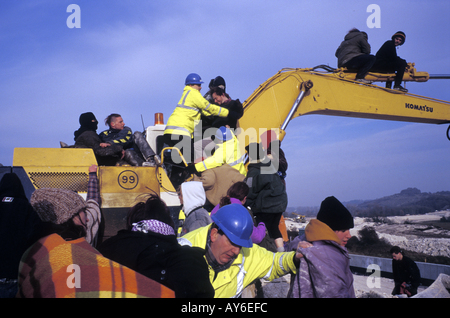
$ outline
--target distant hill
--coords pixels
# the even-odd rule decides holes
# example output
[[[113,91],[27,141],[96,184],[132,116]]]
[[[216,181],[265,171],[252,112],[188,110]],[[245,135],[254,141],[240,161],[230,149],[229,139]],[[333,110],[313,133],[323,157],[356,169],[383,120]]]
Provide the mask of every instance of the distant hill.
[[[409,188],[401,191],[400,193],[369,201],[365,201],[358,204],[346,204],[347,208],[351,211],[354,216],[386,216],[422,214],[439,210],[443,210],[450,209],[450,191],[446,191],[431,193],[422,192],[416,188]]]
[[[399,193],[373,200],[355,200],[343,203],[354,216],[364,217],[381,216],[396,216],[420,214],[442,210],[450,209],[450,191],[446,191],[431,193],[422,192],[416,188],[407,188]],[[308,216],[314,216],[318,211],[318,207],[297,207],[287,209],[288,216],[293,212]]]

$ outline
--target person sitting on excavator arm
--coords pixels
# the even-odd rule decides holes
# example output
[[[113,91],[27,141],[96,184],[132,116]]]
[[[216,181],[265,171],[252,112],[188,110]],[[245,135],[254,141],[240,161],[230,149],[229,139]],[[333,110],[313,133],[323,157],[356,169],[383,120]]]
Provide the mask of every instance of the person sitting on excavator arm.
[[[222,166],[222,165],[227,164],[240,172],[245,177],[247,173],[244,163],[245,155],[241,155],[239,145],[239,141],[230,128],[222,126],[215,132],[214,141],[217,145],[217,148],[212,156],[210,156],[204,160],[195,164],[189,164],[186,169],[189,174],[200,173],[206,170]]]
[[[186,77],[184,90],[177,106],[169,118],[164,133],[164,142],[167,146],[179,148],[183,155],[191,162],[193,158],[193,141],[192,137],[196,123],[200,120],[202,114],[206,116],[212,116],[227,117],[229,113],[228,109],[212,104],[203,97],[200,92],[203,83],[200,76],[195,73],[191,73]],[[189,156],[186,155],[190,152]]]
[[[273,253],[264,248],[252,243],[251,236],[253,229],[253,221],[246,208],[239,204],[230,204],[221,208],[211,217],[213,222],[209,225],[190,232],[177,239],[180,245],[196,246],[205,249],[205,257],[208,264],[210,280],[215,290],[215,298],[232,298],[240,296],[245,287],[257,279],[265,278],[270,281],[290,273],[296,273],[301,259],[303,255],[295,251]],[[299,246],[306,243],[300,241]]]

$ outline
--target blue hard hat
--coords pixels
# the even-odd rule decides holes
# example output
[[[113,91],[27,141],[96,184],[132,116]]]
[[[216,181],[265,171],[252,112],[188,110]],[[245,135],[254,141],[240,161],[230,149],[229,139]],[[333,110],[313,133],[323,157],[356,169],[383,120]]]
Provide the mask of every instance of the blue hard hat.
[[[247,209],[243,206],[239,204],[229,204],[219,209],[211,218],[216,225],[222,230],[229,240],[236,245],[249,248],[253,245],[251,238],[252,233],[253,229],[253,222],[251,217]]]
[[[197,74],[195,73],[191,73],[186,77],[185,84],[186,85],[191,85],[195,84],[199,85],[205,83],[201,81],[201,77]]]
[[[216,132],[214,141],[225,142],[232,139],[233,137],[232,133],[230,129],[224,126],[219,127]]]

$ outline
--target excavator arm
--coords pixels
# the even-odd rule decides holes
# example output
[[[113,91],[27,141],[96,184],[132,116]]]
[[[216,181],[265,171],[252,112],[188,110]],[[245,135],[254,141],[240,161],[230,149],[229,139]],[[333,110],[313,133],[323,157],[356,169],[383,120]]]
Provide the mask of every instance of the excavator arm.
[[[317,71],[315,67],[308,69],[283,69],[263,83],[244,103],[244,115],[239,121],[239,126],[245,131],[256,126],[261,130],[277,130],[280,141],[284,138],[286,127],[292,119],[303,115],[316,114],[389,120],[423,123],[441,124],[450,123],[450,102],[422,96],[396,91],[375,85],[358,83],[354,81],[355,74],[347,72],[343,69],[331,70],[324,72]],[[403,79],[409,81],[426,81],[429,77],[427,72],[416,72],[414,66],[410,64]],[[376,81],[386,81],[392,78],[394,74],[385,74],[369,73],[369,79]],[[260,134],[249,136],[249,142],[259,142]]]

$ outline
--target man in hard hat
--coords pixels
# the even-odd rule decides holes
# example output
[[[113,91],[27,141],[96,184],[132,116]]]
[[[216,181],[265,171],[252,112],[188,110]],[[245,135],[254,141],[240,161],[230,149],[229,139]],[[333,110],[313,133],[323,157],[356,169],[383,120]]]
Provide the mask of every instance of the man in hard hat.
[[[188,166],[187,171],[191,174],[198,172],[202,172],[206,170],[218,167],[227,164],[239,171],[242,175],[246,176],[246,170],[244,163],[245,155],[241,155],[239,147],[239,141],[232,131],[232,130],[227,127],[222,126],[215,132],[214,141],[218,146],[213,155],[198,163],[190,165]]]
[[[191,73],[186,77],[184,90],[181,98],[177,106],[169,118],[164,133],[164,143],[169,146],[179,148],[188,161],[190,162],[193,156],[193,140],[192,140],[194,129],[196,122],[200,120],[202,114],[206,116],[213,116],[228,117],[228,109],[209,103],[201,94],[200,91],[203,83],[200,76],[195,73]]]
[[[257,245],[252,244],[251,236],[253,229],[253,221],[246,208],[239,204],[230,204],[221,208],[211,217],[213,223],[186,234],[178,239],[179,244],[204,248],[206,260],[209,266],[210,280],[215,290],[215,298],[222,298],[239,297],[246,286],[250,285],[254,280],[264,278],[270,281],[291,272],[295,273],[302,254],[295,252],[285,252],[273,253]]]

